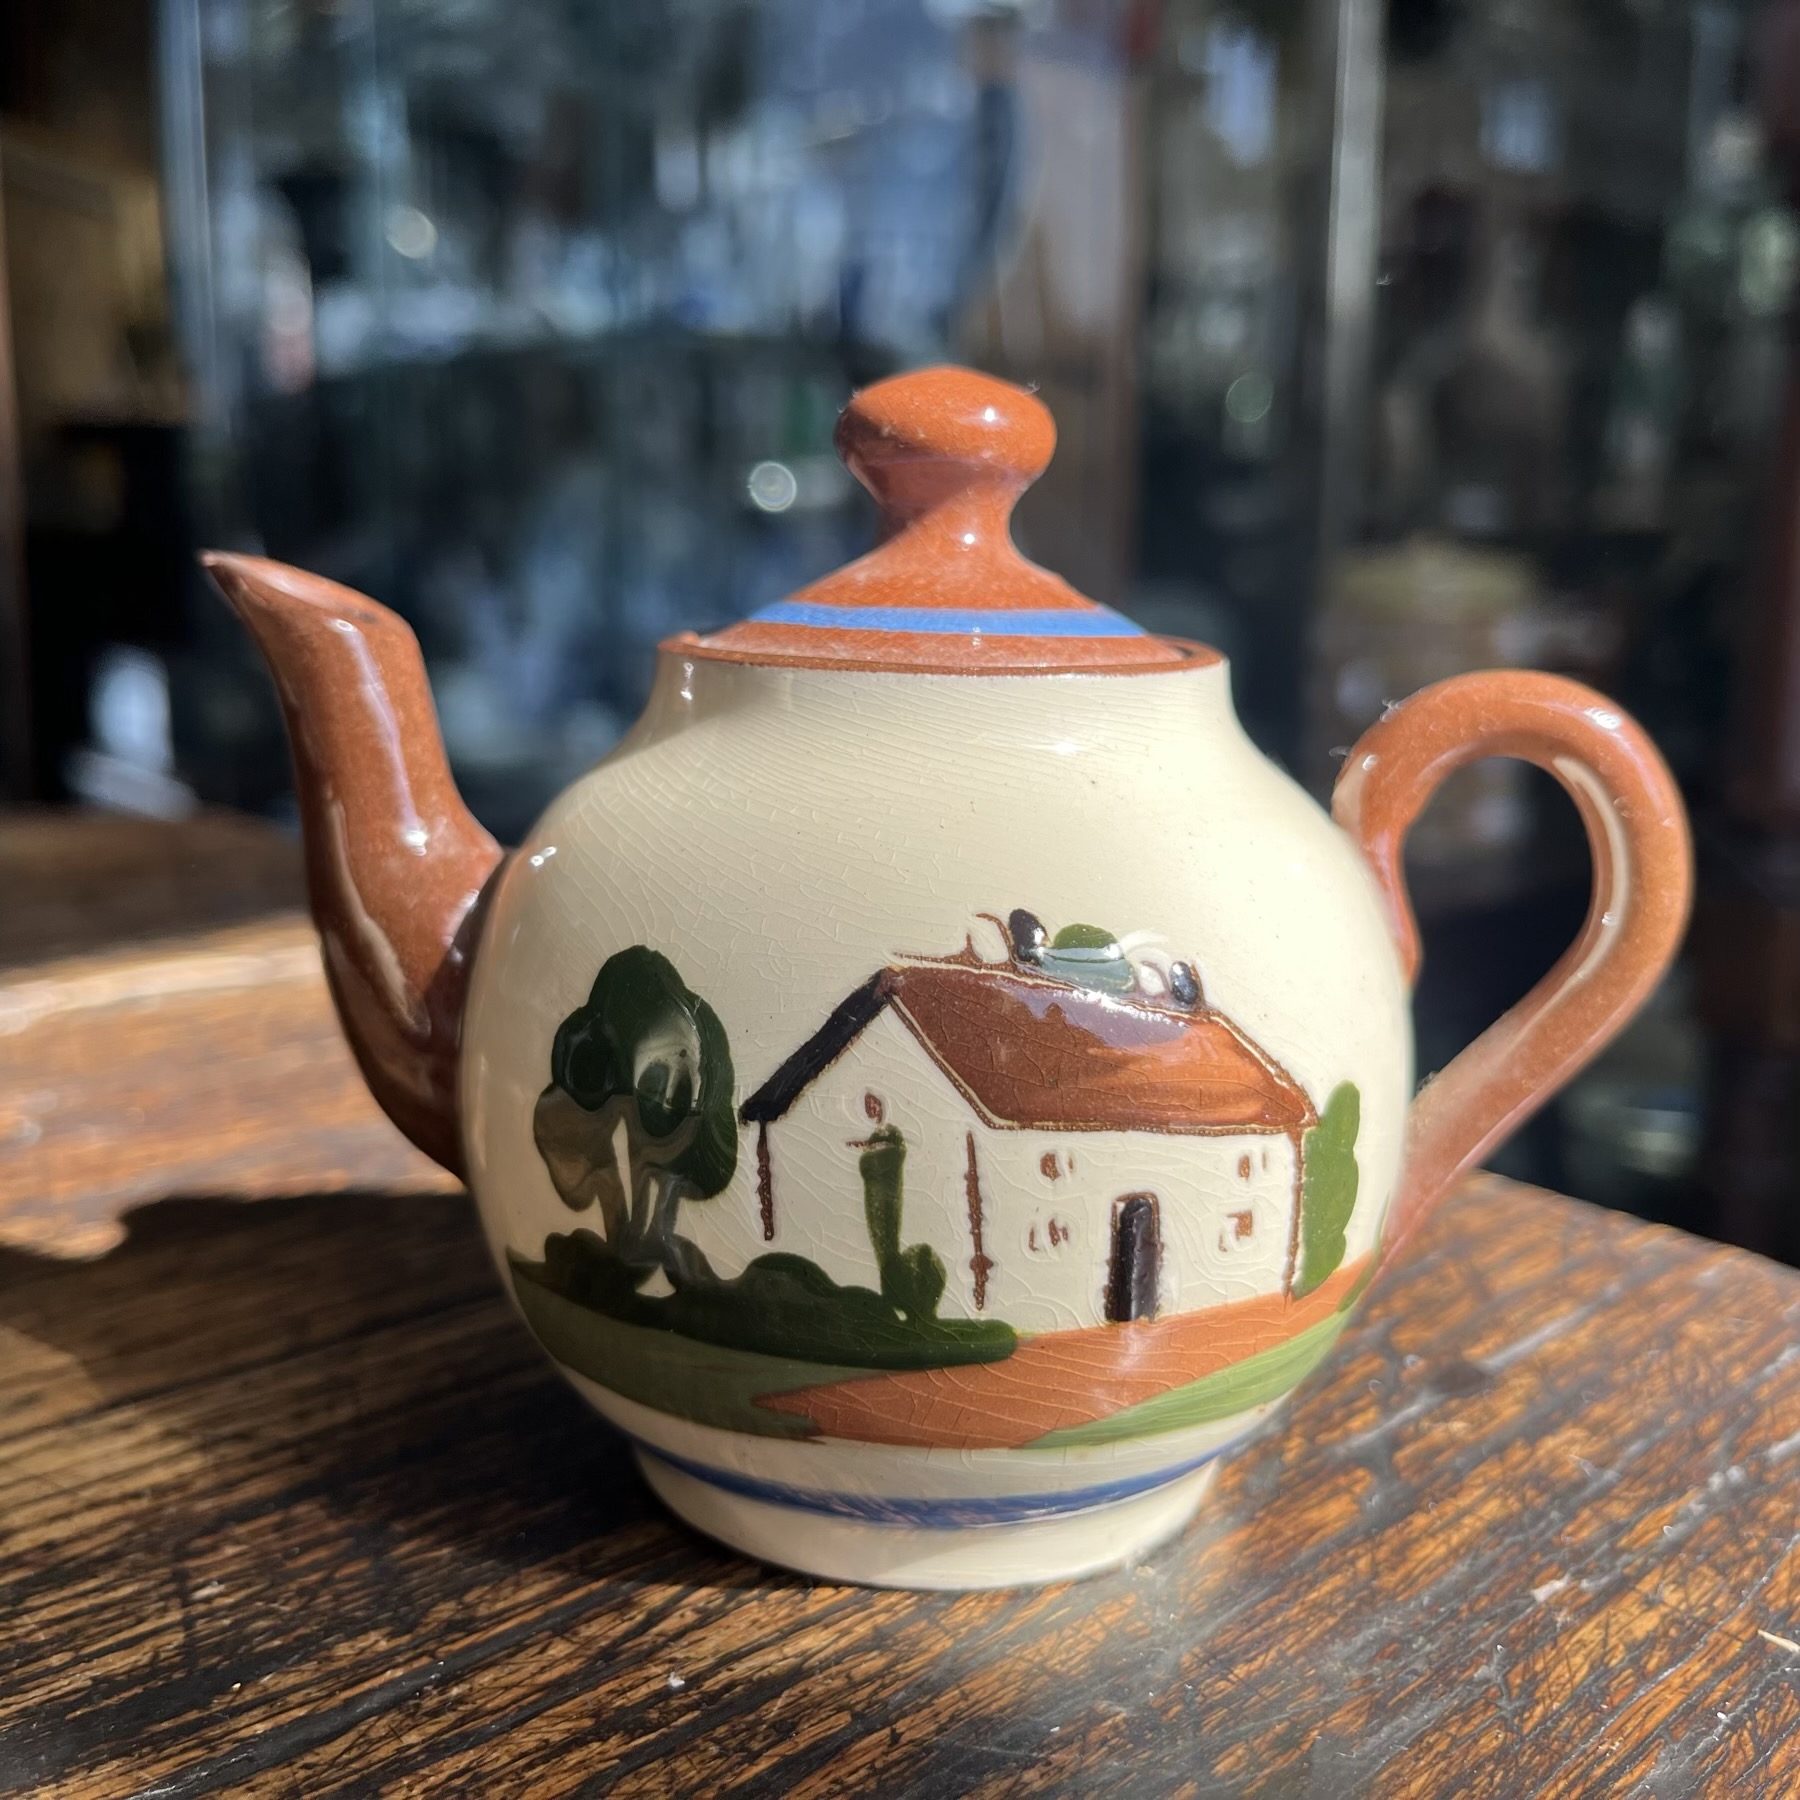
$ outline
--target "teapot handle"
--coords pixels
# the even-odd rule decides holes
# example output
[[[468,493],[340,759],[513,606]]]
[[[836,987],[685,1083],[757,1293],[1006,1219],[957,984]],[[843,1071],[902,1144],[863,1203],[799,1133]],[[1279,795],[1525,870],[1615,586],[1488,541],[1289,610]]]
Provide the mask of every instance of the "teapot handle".
[[[1557,1091],[1622,1028],[1654,988],[1679,947],[1692,897],[1692,849],[1682,800],[1667,767],[1641,727],[1597,693],[1569,679],[1528,671],[1493,671],[1459,676],[1425,688],[1374,724],[1353,748],[1333,793],[1332,816],[1356,841],[1382,892],[1409,986],[1420,962],[1420,940],[1401,865],[1405,835],[1446,776],[1490,755],[1520,758],[1553,774],[1575,802],[1586,829],[1593,865],[1592,901],[1581,933],[1545,978],[1421,1089],[1410,1108],[1402,1173],[1384,1237],[1383,1259],[1405,1242],[1460,1175]]]

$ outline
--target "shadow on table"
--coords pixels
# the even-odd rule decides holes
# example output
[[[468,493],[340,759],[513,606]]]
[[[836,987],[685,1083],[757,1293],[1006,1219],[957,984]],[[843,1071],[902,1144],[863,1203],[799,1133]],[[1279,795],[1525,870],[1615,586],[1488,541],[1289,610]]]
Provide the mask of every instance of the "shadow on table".
[[[357,1733],[365,1718],[405,1722],[369,1727],[412,1791],[430,1791],[430,1760],[519,1723],[519,1755],[552,1742],[589,1776],[600,1744],[613,1772],[656,1769],[716,1730],[759,1735],[772,1794],[866,1745],[899,1755],[867,1688],[880,1668],[883,1717],[930,1721],[916,1781],[871,1783],[865,1791],[938,1795],[1015,1772],[1087,1725],[1112,1735],[1158,1725],[1149,1697],[1184,1703],[1183,1663],[1209,1615],[1191,1592],[1202,1554],[1210,1583],[1231,1576],[1213,1521],[1143,1565],[1068,1588],[967,1595],[915,1595],[820,1587],[734,1557],[670,1520],[639,1481],[625,1445],[550,1368],[507,1308],[467,1200],[437,1195],[264,1202],[164,1201],[133,1215],[124,1245],[84,1265],[0,1252],[0,1466],[16,1503],[0,1516],[0,1542],[35,1540],[0,1581],[11,1618],[74,1622],[0,1641],[0,1691],[49,1692],[68,1652],[83,1662],[68,1706],[37,1706],[16,1767],[50,1778],[129,1750],[133,1769],[181,1771],[169,1793],[232,1791],[238,1779],[344,1741],[342,1768],[377,1751]]]
[[[290,1201],[179,1200],[158,1203],[131,1215],[126,1242],[104,1257],[83,1264],[0,1250],[0,1368],[7,1439],[26,1434],[75,1508],[119,1482],[167,1492],[155,1515],[171,1555],[192,1563],[226,1535],[269,1551],[271,1582],[283,1565],[368,1566],[371,1603],[391,1611],[410,1594],[426,1609],[444,1598],[422,1575],[434,1556],[475,1586],[483,1581],[738,1584],[765,1576],[676,1527],[643,1487],[624,1441],[557,1377],[508,1308],[473,1212],[464,1196],[357,1195]]]
[[[635,1478],[623,1446],[557,1378],[507,1312],[467,1201],[447,1196],[157,1205],[136,1216],[120,1250],[83,1266],[0,1254],[0,1731],[13,1696],[0,1790],[90,1793],[56,1780],[129,1747],[132,1775],[106,1791],[209,1795],[291,1763],[282,1792],[512,1792],[871,1792],[912,1800],[969,1792],[1200,1793],[1236,1800],[1332,1800],[1355,1794],[1522,1794],[1681,1793],[1793,1790],[1794,1455],[1800,1436],[1793,1341],[1800,1300],[1789,1272],[1502,1183],[1480,1183],[1429,1224],[1277,1428],[1229,1460],[1201,1521],[1143,1565],[1063,1589],[951,1596],[816,1590],[717,1551],[667,1520]],[[436,1763],[486,1747],[494,1780],[446,1781]]]

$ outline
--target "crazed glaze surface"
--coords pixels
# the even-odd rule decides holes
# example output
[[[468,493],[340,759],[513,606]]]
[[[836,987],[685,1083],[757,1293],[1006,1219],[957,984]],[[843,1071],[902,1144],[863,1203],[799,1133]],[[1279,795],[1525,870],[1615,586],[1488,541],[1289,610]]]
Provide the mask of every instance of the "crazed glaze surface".
[[[1523,673],[1460,677],[1395,708],[1351,752],[1330,819],[1243,738],[1214,653],[1150,638],[1017,557],[1005,530],[1011,500],[1047,459],[1054,432],[1036,400],[985,378],[939,369],[871,388],[846,411],[839,444],[886,509],[884,545],[825,583],[716,636],[668,643],[646,717],[613,755],[564,794],[504,864],[449,783],[412,634],[371,600],[252,557],[210,563],[274,666],[295,748],[313,900],[344,1025],[380,1100],[414,1140],[469,1178],[498,1264],[529,1328],[593,1404],[633,1437],[648,1481],[686,1518],[748,1551],[827,1576],[939,1587],[1054,1579],[1124,1560],[1180,1526],[1200,1499],[1217,1454],[1270,1412],[1329,1348],[1375,1266],[1465,1168],[1596,1052],[1648,993],[1677,945],[1689,896],[1687,831],[1669,774],[1635,725],[1576,683]],[[1577,802],[1595,854],[1595,902],[1582,936],[1542,984],[1413,1100],[1407,990],[1418,947],[1399,872],[1404,833],[1446,773],[1486,754],[1520,755],[1553,772]]]
[[[720,1194],[681,1206],[681,1230],[720,1273],[735,1273],[769,1250],[807,1255],[836,1283],[878,1283],[857,1181],[871,1098],[907,1144],[904,1237],[935,1247],[948,1273],[940,1316],[1004,1321],[1030,1340],[995,1365],[886,1374],[819,1371],[814,1388],[766,1402],[808,1434],[762,1437],[675,1415],[586,1376],[582,1391],[642,1444],[687,1471],[737,1476],[753,1501],[769,1486],[830,1517],[861,1493],[937,1524],[1073,1496],[1148,1491],[1240,1436],[1290,1385],[1165,1430],[1107,1436],[1100,1422],[1342,1318],[1336,1309],[1374,1249],[1399,1162],[1411,1069],[1406,995],[1379,896],[1349,840],[1241,735],[1221,663],[1153,676],[965,679],[759,668],[690,660],[671,650],[634,739],[554,804],[495,884],[471,989],[462,1087],[471,1180],[502,1266],[576,1225],[532,1139],[551,1040],[606,958],[635,944],[653,945],[724,1023],[745,1118],[736,1172]],[[1112,1107],[1102,1089],[1063,1094],[1079,1117],[1007,1120],[1024,1077],[1004,1042],[964,1047],[975,1066],[961,1085],[919,1038],[941,1028],[946,978],[980,981],[982,967],[924,961],[974,950],[1002,989],[1054,985],[1008,968],[990,915],[1026,905],[1044,921],[1102,920],[1145,957],[1158,948],[1196,970],[1205,1014],[1231,1022],[1235,1086],[1215,1130],[1189,1120],[1151,1087]],[[1358,1189],[1334,1289],[1286,1300],[1297,1136],[1346,1080],[1362,1092]],[[755,1099],[845,1002],[894,968],[894,997],[770,1125],[774,1235],[765,1232]],[[1154,1322],[1108,1326],[1105,1270],[1113,1201],[1137,1192],[1160,1198],[1161,1278]],[[972,1238],[966,1165],[975,1144],[984,1230]],[[1170,1035],[1176,1013],[1154,1006],[1151,1023]],[[807,1561],[804,1522],[785,1559]]]

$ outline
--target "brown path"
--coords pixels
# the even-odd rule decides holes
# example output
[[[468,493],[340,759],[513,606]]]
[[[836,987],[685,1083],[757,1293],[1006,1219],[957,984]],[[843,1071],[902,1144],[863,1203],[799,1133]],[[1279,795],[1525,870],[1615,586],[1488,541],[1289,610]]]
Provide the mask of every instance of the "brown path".
[[[1367,1255],[1339,1269],[1311,1294],[1296,1302],[1271,1294],[1151,1321],[1079,1329],[1024,1338],[1011,1356],[1002,1362],[880,1374],[762,1397],[758,1405],[807,1417],[825,1436],[916,1447],[1016,1448],[1053,1431],[1089,1423],[1229,1367],[1328,1319],[1370,1262]]]

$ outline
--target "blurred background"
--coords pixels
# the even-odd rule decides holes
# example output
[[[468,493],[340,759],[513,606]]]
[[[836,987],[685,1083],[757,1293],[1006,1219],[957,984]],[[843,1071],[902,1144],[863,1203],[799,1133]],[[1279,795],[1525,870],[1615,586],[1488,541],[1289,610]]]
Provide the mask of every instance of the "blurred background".
[[[830,453],[834,416],[852,386],[945,357],[1037,385],[1058,416],[1060,454],[1018,515],[1027,552],[1148,625],[1219,645],[1252,736],[1316,794],[1385,702],[1470,667],[1529,664],[1573,673],[1619,696],[1654,733],[1686,787],[1702,846],[1703,897],[1690,954],[1634,1029],[1497,1160],[1509,1173],[1797,1260],[1800,1242],[1800,450],[1780,451],[1799,240],[1788,184],[1800,122],[1791,6],[1674,0],[460,0],[8,0],[0,15],[0,790],[13,802],[174,818],[218,806],[287,819],[287,758],[266,678],[192,563],[199,541],[261,550],[367,590],[407,615],[423,639],[453,763],[475,810],[504,838],[610,746],[639,708],[661,636],[738,617],[865,548],[871,510]],[[1417,999],[1421,1073],[1441,1065],[1552,963],[1586,910],[1587,858],[1573,811],[1546,778],[1500,762],[1458,776],[1416,832],[1410,855],[1427,947]]]

